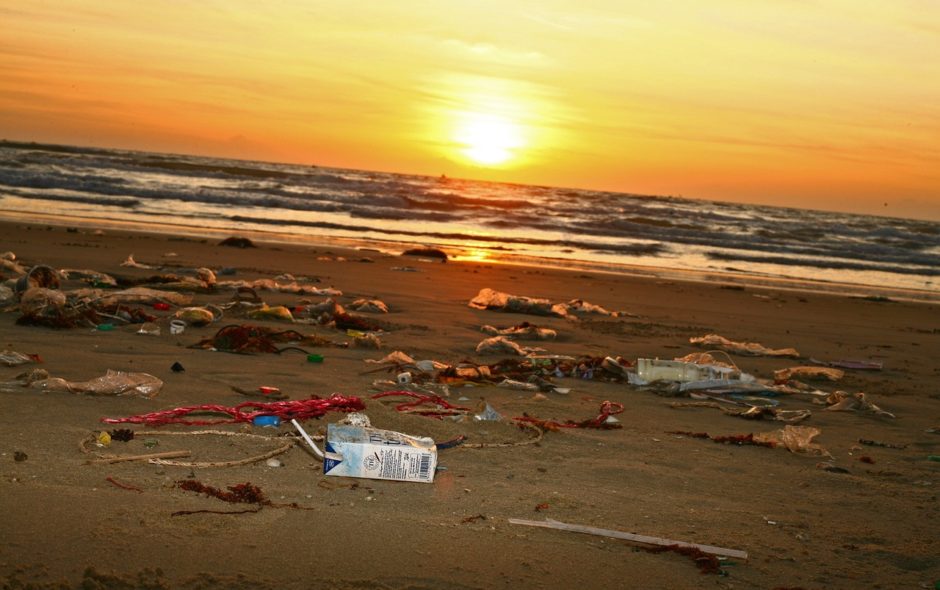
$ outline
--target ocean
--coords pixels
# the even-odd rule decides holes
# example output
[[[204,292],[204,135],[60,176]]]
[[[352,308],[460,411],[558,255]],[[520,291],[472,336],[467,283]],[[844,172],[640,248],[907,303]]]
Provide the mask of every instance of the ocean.
[[[599,271],[694,277],[709,280],[806,287],[860,294],[887,294],[916,299],[940,300],[940,223],[935,222],[670,197],[482,181],[182,155],[0,141],[0,212],[25,217],[53,212],[57,217],[113,226],[141,226],[150,231],[252,235],[268,239],[373,248],[395,253],[417,245],[445,249],[456,259],[528,263]]]

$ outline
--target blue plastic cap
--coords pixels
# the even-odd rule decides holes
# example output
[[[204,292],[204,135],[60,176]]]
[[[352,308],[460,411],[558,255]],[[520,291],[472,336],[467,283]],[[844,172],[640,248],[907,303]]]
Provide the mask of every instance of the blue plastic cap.
[[[262,416],[257,416],[252,419],[252,423],[257,426],[276,427],[280,425],[281,421],[278,416],[270,415],[260,415]]]

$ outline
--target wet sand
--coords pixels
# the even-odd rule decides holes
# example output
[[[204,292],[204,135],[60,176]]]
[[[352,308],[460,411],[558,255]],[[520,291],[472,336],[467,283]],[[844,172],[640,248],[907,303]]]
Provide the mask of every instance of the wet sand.
[[[112,331],[17,326],[18,309],[0,314],[0,343],[4,349],[40,354],[49,373],[75,382],[93,379],[109,369],[153,374],[165,382],[154,399],[24,391],[0,393],[0,578],[6,588],[531,588],[614,587],[660,588],[931,588],[940,577],[937,493],[940,443],[940,395],[937,390],[940,317],[934,304],[468,262],[446,264],[367,251],[262,243],[248,250],[217,246],[218,240],[107,230],[101,234],[42,223],[0,223],[0,252],[15,251],[18,262],[142,277],[156,272],[118,266],[128,256],[171,272],[200,267],[236,269],[219,280],[270,278],[287,273],[342,290],[341,304],[362,297],[382,299],[391,313],[374,317],[386,325],[382,349],[309,348],[326,359],[310,364],[303,353],[241,355],[188,348],[217,331],[219,324],[169,334],[169,311],[158,313],[161,336],[137,335],[137,326],[119,326]],[[698,351],[688,338],[712,333],[777,348],[795,347],[805,359],[733,356],[739,368],[760,378],[772,378],[774,370],[806,363],[805,358],[883,362],[883,371],[852,371],[821,389],[863,393],[896,419],[855,412],[828,412],[804,395],[778,397],[781,408],[813,410],[805,424],[822,430],[816,440],[847,474],[821,469],[824,459],[771,448],[716,443],[668,432],[683,431],[725,435],[767,432],[783,428],[780,422],[743,420],[710,408],[671,408],[670,402],[687,401],[621,383],[561,378],[572,393],[537,395],[492,386],[451,388],[451,402],[475,407],[485,400],[506,418],[500,423],[456,422],[398,413],[390,401],[371,400],[374,380],[391,376],[364,362],[400,349],[417,359],[495,363],[504,356],[476,354],[482,324],[506,327],[526,320],[555,330],[559,339],[539,344],[555,355],[672,358]],[[231,389],[275,386],[294,399],[337,392],[362,398],[374,426],[446,441],[463,434],[469,442],[524,442],[530,437],[507,419],[525,414],[560,421],[593,419],[605,399],[623,404],[622,429],[548,431],[538,444],[479,449],[464,447],[441,450],[434,484],[325,477],[319,461],[300,445],[277,457],[283,466],[177,467],[145,463],[85,464],[96,455],[190,450],[194,461],[228,461],[263,452],[279,441],[157,434],[82,452],[79,442],[105,428],[99,420],[199,404],[234,405],[249,400]],[[508,518],[559,521],[748,551],[749,559],[723,563],[721,574],[703,574],[687,555],[648,552],[628,541],[509,524]],[[467,304],[483,287],[556,301],[579,298],[629,315],[572,321],[471,309]],[[221,488],[251,481],[275,504],[297,504],[300,508],[266,506],[256,513],[172,515],[178,511],[226,511],[246,508],[182,490],[174,484],[187,478]],[[250,321],[345,341],[350,336],[324,327]],[[263,291],[266,303],[291,307],[315,297]],[[194,293],[194,304],[227,303],[233,292]],[[274,436],[293,432],[228,424],[218,429]],[[9,381],[28,367],[0,367],[0,381]],[[305,423],[317,433],[341,414]],[[905,448],[862,445],[860,437]],[[196,427],[166,426],[159,432],[188,432]],[[170,371],[176,361],[186,372]]]

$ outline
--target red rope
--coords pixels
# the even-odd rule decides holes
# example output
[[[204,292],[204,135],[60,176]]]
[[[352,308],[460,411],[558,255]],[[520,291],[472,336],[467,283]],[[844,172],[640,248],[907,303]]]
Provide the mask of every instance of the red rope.
[[[260,402],[250,401],[231,407],[210,404],[177,408],[122,418],[102,418],[102,422],[111,424],[124,423],[142,424],[152,426],[159,426],[169,424],[196,425],[210,425],[227,423],[250,422],[257,416],[278,416],[283,421],[294,419],[303,420],[321,417],[330,411],[347,412],[365,410],[365,404],[355,396],[346,397],[339,394],[333,394],[329,398],[323,399],[316,397],[304,400],[289,400],[273,402]],[[230,418],[207,420],[188,420],[183,417],[197,413],[213,413],[226,414]]]
[[[551,430],[562,428],[595,428],[599,429],[610,428],[618,428],[620,425],[614,425],[606,424],[606,421],[609,416],[622,413],[625,407],[620,403],[608,401],[604,401],[601,405],[600,409],[600,413],[596,418],[577,422],[569,420],[563,423],[547,420],[543,420],[526,415],[525,416],[512,418],[517,421],[531,423],[546,429]]]
[[[458,414],[470,411],[470,408],[454,405],[449,402],[440,396],[429,394],[422,394],[410,391],[401,390],[399,391],[387,391],[372,396],[372,399],[394,396],[415,398],[415,401],[406,402],[398,404],[395,408],[400,412],[413,409],[425,405],[432,405],[437,407],[432,409],[422,410],[414,413],[426,416],[441,416]]]

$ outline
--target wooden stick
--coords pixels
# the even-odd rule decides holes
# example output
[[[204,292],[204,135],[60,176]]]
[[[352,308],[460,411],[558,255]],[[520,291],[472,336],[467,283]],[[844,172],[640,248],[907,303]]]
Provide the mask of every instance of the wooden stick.
[[[175,451],[138,455],[129,455],[119,456],[88,461],[91,464],[108,464],[129,461],[142,461],[151,459],[172,458],[176,458],[187,457],[191,455],[190,451],[185,450],[181,451]]]
[[[662,546],[673,546],[694,548],[706,553],[720,556],[736,558],[747,560],[749,555],[744,551],[672,540],[587,526],[564,523],[550,519],[543,521],[536,521],[510,518],[509,523],[515,524],[575,532],[621,539],[647,544]]]

